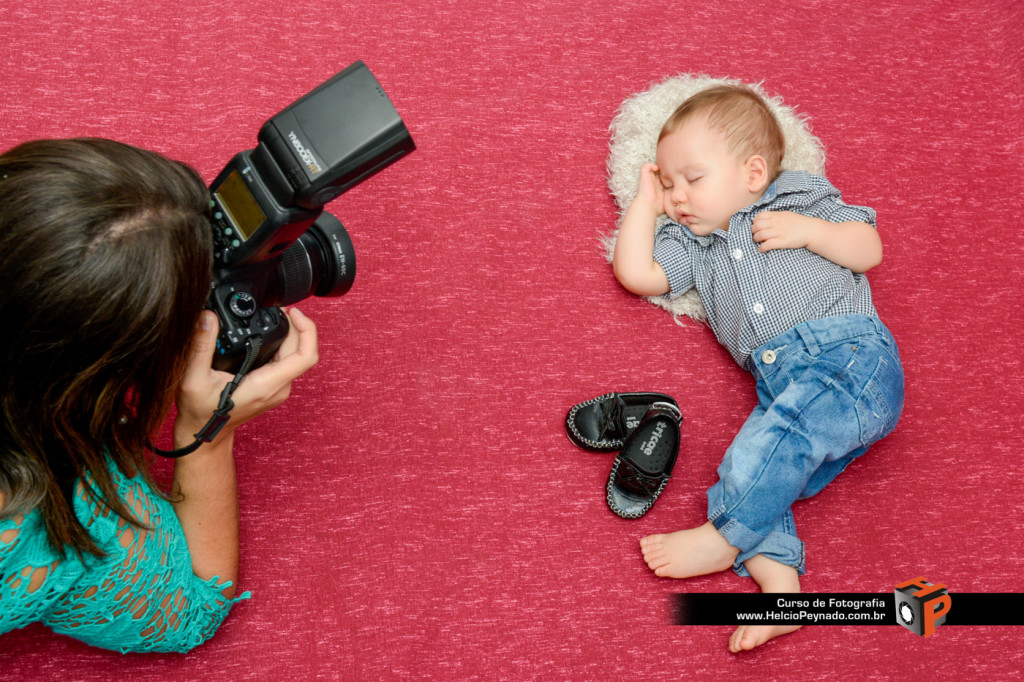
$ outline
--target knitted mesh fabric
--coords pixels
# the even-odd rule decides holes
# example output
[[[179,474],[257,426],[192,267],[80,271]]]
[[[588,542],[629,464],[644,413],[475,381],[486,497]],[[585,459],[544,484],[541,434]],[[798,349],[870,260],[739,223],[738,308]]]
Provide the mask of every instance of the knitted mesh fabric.
[[[194,575],[185,538],[172,506],[153,491],[141,478],[126,478],[110,464],[118,492],[135,518],[153,530],[136,528],[109,510],[79,482],[74,502],[74,512],[106,555],[100,559],[87,555],[81,558],[69,548],[64,559],[48,545],[41,513],[37,509],[0,521],[0,634],[39,621],[56,631],[95,646],[122,651],[187,651],[212,636],[235,602],[250,597],[249,592],[230,600],[220,593],[229,583],[218,584],[219,578],[203,580]]]
[[[692,95],[713,86],[723,84],[740,85],[741,81],[729,79],[718,79],[705,75],[684,74],[666,79],[626,99],[620,107],[610,126],[611,133],[610,150],[607,161],[608,185],[619,209],[618,225],[638,192],[640,168],[655,161],[658,136],[663,125],[675,108]],[[786,143],[781,170],[802,170],[815,174],[824,174],[825,154],[820,141],[811,133],[806,121],[791,108],[784,105],[780,98],[768,95],[760,84],[746,84],[764,99],[780,124]],[[706,321],[706,313],[696,290],[692,289],[677,298],[649,297],[649,301],[676,316],[684,315],[700,321]],[[606,258],[611,263],[618,226],[604,241]],[[664,215],[659,221],[668,220]]]

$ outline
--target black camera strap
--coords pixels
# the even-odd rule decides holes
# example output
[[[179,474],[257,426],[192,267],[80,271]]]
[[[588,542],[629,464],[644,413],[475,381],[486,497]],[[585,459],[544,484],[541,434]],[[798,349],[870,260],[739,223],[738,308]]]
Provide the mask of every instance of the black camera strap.
[[[168,458],[179,458],[195,452],[202,444],[212,442],[229,420],[231,411],[234,406],[231,396],[256,360],[263,343],[262,337],[258,335],[248,337],[246,341],[246,356],[234,379],[225,386],[221,393],[218,407],[203,428],[194,435],[195,441],[189,445],[174,450],[166,451],[158,448],[149,443],[149,448],[158,455]]]

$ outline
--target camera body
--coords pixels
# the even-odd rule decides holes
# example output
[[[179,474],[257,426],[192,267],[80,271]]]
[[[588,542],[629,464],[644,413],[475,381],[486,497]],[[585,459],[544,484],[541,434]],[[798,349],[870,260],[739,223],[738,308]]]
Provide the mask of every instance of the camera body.
[[[355,274],[355,252],[342,222],[322,209],[326,203],[414,150],[415,144],[393,105],[365,64],[356,62],[283,109],[260,128],[257,147],[236,154],[211,184],[211,223],[214,247],[214,279],[208,305],[219,317],[220,329],[213,368],[234,373],[243,365],[250,339],[258,336],[262,342],[254,367],[271,359],[288,332],[287,318],[277,306],[294,303],[310,296],[341,296],[351,288]]]

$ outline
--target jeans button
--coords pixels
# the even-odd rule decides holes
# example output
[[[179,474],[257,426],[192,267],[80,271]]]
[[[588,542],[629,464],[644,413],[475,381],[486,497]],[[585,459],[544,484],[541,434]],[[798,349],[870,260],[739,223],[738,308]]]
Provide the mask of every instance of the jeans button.
[[[761,359],[764,363],[769,365],[774,363],[777,356],[775,350],[767,350],[762,353]]]

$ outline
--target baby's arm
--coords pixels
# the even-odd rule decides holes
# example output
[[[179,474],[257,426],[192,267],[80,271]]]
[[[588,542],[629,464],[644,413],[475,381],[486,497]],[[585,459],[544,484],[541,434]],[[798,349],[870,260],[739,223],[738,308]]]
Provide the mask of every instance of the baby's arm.
[[[753,241],[760,244],[759,251],[764,252],[779,248],[805,248],[827,259],[856,273],[862,273],[878,265],[882,259],[882,245],[876,229],[866,222],[849,221],[836,223],[792,212],[778,212],[764,211],[755,216],[752,226]]]
[[[638,194],[627,210],[620,227],[613,254],[613,267],[616,278],[628,291],[643,296],[658,296],[666,293],[671,289],[663,268],[653,259],[654,240],[657,221],[663,203],[663,190],[657,175],[657,165],[647,164],[642,168]]]

